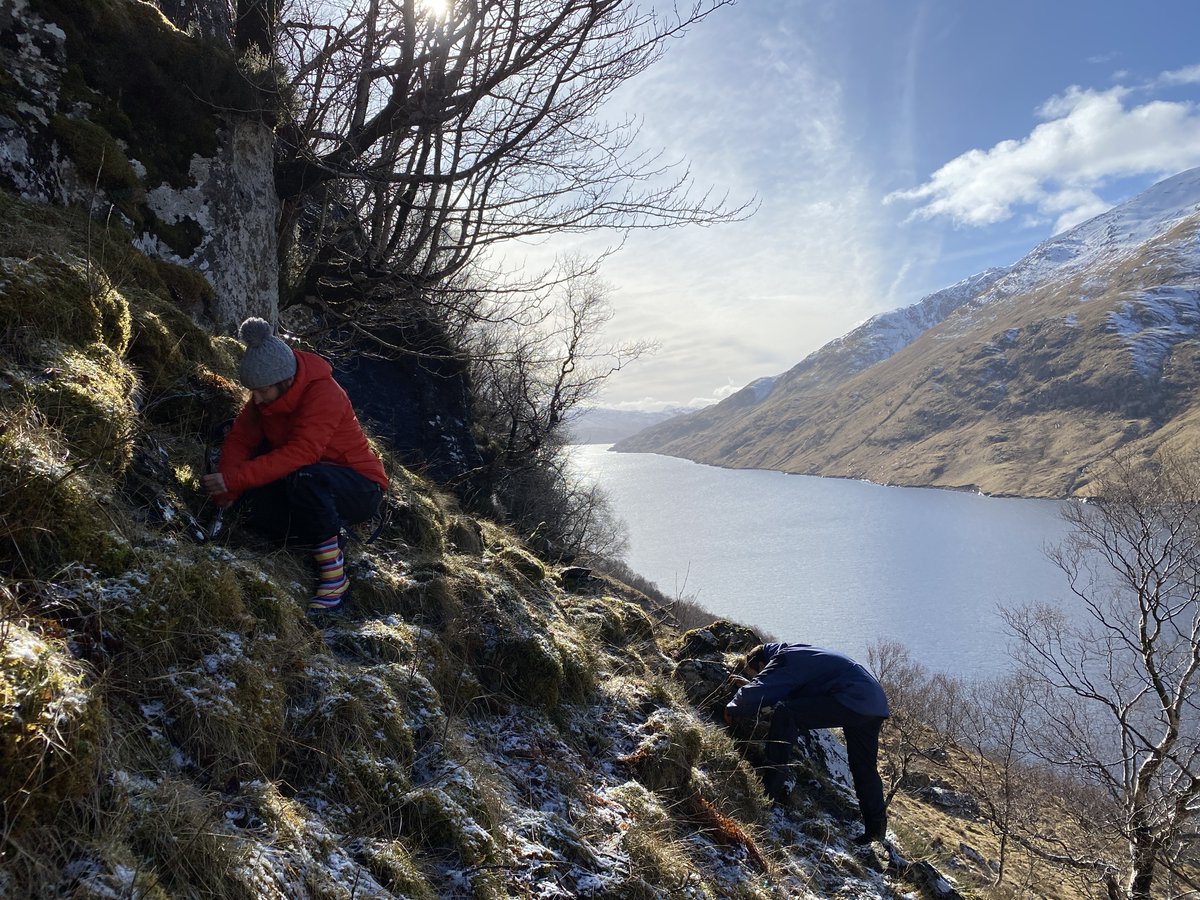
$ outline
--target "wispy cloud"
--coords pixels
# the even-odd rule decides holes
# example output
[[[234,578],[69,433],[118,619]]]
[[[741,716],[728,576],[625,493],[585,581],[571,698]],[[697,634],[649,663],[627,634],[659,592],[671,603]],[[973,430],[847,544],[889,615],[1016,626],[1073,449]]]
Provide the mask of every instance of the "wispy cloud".
[[[735,197],[758,196],[761,206],[749,221],[713,228],[632,235],[622,250],[605,263],[605,277],[618,286],[613,297],[615,314],[606,331],[613,339],[654,338],[660,351],[612,380],[606,393],[610,403],[630,399],[645,408],[669,398],[673,405],[710,403],[756,378],[777,373],[877,308],[893,268],[886,257],[892,246],[881,234],[894,217],[881,209],[868,166],[856,154],[843,84],[830,69],[827,46],[780,6],[748,4],[726,10],[733,31],[746,39],[732,42],[727,31],[699,30],[619,98],[627,110],[643,117],[646,144],[666,147],[669,155],[687,156],[698,181],[729,187]]]
[[[1158,84],[1169,86],[1200,84],[1200,64],[1162,73],[1157,80]]]
[[[974,149],[944,164],[922,186],[889,194],[884,202],[917,204],[911,215],[921,220],[946,217],[963,226],[991,225],[1034,210],[1040,218],[1054,221],[1056,230],[1067,228],[1110,207],[1097,192],[1112,179],[1143,175],[1168,175],[1200,164],[1200,112],[1194,103],[1153,100],[1137,105],[1129,104],[1133,89],[1120,86],[1102,91],[1074,87],[1044,103],[1037,113],[1043,120],[1026,137],[1003,141],[986,150]],[[1181,84],[1194,77],[1200,83],[1199,66],[1162,74],[1157,82]]]

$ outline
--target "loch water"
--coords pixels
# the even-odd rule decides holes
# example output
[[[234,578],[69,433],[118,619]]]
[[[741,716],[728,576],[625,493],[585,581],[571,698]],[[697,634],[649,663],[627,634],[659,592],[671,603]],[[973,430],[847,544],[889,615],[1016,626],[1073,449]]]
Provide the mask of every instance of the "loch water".
[[[868,645],[879,640],[897,640],[930,669],[968,678],[1000,675],[1012,668],[1000,607],[1045,601],[1061,603],[1069,599],[1065,576],[1046,556],[1045,550],[1062,542],[1069,531],[1056,501],[988,497],[967,492],[884,486],[859,481],[707,466],[667,456],[609,452],[607,445],[575,445],[570,454],[581,475],[602,485],[630,534],[626,563],[669,595],[691,597],[714,614],[760,628],[780,640],[807,642],[837,648],[865,661]]]

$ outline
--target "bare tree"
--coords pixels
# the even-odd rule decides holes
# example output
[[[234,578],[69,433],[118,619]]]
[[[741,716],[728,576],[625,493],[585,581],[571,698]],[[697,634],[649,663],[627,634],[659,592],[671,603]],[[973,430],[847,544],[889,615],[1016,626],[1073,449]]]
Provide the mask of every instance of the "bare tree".
[[[1040,693],[1034,695],[1046,728],[1036,749],[1040,757],[1102,789],[1115,812],[1099,823],[1128,847],[1126,896],[1148,899],[1164,873],[1183,874],[1173,861],[1182,850],[1194,853],[1200,798],[1200,716],[1197,675],[1200,670],[1200,470],[1196,461],[1165,457],[1152,464],[1137,465],[1130,458],[1114,459],[1101,484],[1101,501],[1064,507],[1073,534],[1050,556],[1066,575],[1076,603],[1070,610],[1041,606],[1006,611],[1007,622],[1017,640],[1019,658]]]
[[[474,362],[474,379],[481,406],[481,418],[490,434],[500,442],[500,455],[509,467],[536,457],[544,448],[553,450],[553,439],[611,375],[654,349],[652,343],[644,341],[604,345],[599,337],[612,312],[607,301],[607,286],[578,261],[564,263],[572,271],[547,298],[549,303],[539,323],[517,320],[500,323],[492,322],[478,330],[467,352]],[[527,314],[541,307],[529,306]]]
[[[607,288],[584,261],[565,260],[565,270],[545,296],[528,300],[519,319],[488,320],[464,330],[476,402],[476,419],[486,435],[496,471],[493,487],[513,521],[528,532],[542,526],[541,537],[556,547],[559,554],[601,556],[621,553],[623,534],[600,492],[570,475],[564,445],[566,427],[611,375],[653,349],[649,342],[607,344],[599,337],[611,314],[607,301]]]
[[[1016,673],[1005,677],[970,685],[966,702],[961,705],[957,726],[957,743],[968,752],[949,755],[948,764],[968,785],[998,843],[996,885],[1005,879],[1011,841],[1026,839],[1046,806],[1046,796],[1036,786],[1038,777],[1026,760],[1026,729],[1032,704],[1032,685],[1025,673]]]
[[[885,738],[882,744],[887,803],[889,804],[911,774],[914,765],[920,758],[937,757],[951,744],[962,686],[941,673],[930,674],[925,666],[913,659],[907,647],[895,641],[879,641],[868,646],[868,664],[884,688],[892,714],[885,724]]]
[[[660,59],[669,41],[732,0],[697,0],[663,14],[633,0],[450,0],[441,6],[419,0],[288,0],[277,30],[276,50],[289,75],[291,116],[277,168],[277,188],[285,206],[281,245],[285,261],[299,273],[292,302],[320,296],[333,303],[360,296],[363,286],[379,280],[411,297],[461,271],[487,249],[503,241],[561,232],[715,223],[741,217],[747,210],[704,192],[695,198],[688,168],[637,147],[637,123],[603,121],[600,108],[616,89]],[[299,246],[291,238],[307,231]]]

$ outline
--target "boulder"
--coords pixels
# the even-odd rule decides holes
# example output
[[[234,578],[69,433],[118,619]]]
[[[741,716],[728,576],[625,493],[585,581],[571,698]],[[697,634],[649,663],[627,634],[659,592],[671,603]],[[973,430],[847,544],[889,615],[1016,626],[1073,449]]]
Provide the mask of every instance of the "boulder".
[[[693,659],[723,655],[727,653],[745,653],[762,642],[758,634],[748,627],[724,620],[718,620],[705,627],[690,630],[684,634],[681,647],[676,654],[677,659]]]
[[[698,708],[707,711],[716,717],[733,696],[737,688],[727,680],[731,670],[719,661],[704,659],[684,659],[678,663],[673,674],[674,679],[682,685],[690,702]]]

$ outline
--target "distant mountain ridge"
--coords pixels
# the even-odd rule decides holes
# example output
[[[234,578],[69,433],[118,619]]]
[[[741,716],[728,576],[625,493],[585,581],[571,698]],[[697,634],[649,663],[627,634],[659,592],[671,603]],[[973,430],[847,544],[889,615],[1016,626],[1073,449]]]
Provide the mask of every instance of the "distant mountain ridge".
[[[626,410],[598,407],[586,409],[573,418],[568,427],[573,442],[583,444],[614,443],[635,434],[641,430],[673,417],[689,412],[689,408],[677,407],[656,411]]]
[[[988,270],[928,296],[912,306],[882,314],[823,346],[776,379],[767,393],[749,386],[716,406],[661,423],[617,444],[616,450],[666,453],[710,464],[861,478],[882,482],[976,489],[990,493],[1057,497],[1088,493],[1092,467],[1115,449],[1132,443],[1150,453],[1163,446],[1200,446],[1198,337],[1200,318],[1200,168],[1164,180],[1142,194],[1041,244],[1011,267]]]

